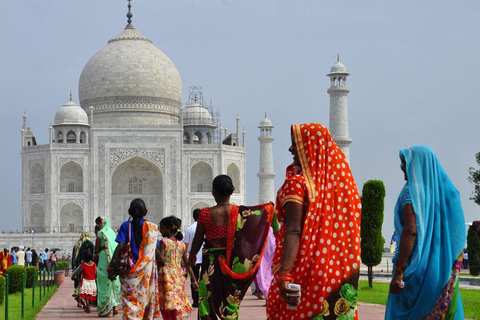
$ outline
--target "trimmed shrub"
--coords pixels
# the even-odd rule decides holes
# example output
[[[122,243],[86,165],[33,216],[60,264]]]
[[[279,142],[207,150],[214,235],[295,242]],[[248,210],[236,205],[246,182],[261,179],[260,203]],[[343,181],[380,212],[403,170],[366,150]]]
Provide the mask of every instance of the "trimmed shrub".
[[[9,293],[12,294],[10,293],[20,292],[22,289],[22,274],[25,275],[25,280],[27,277],[27,273],[26,269],[22,266],[15,265],[8,268],[6,272],[9,276]]]
[[[30,266],[26,268],[27,273],[25,287],[28,288],[32,288],[32,286],[36,286],[38,282],[38,271],[37,267],[31,266]]]
[[[5,293],[6,289],[5,287],[6,285],[6,281],[5,277],[4,277],[0,275],[0,305],[2,305],[5,297]]]
[[[477,254],[476,253],[470,261],[469,260],[470,270],[470,274],[473,276],[478,276],[480,273],[480,256]]]
[[[57,261],[57,270],[64,270],[69,267],[70,263],[67,261]]]
[[[384,208],[385,188],[384,183],[380,180],[368,180],[363,186],[361,201],[362,201],[361,230],[361,260],[368,268],[368,273],[369,287],[372,288],[373,270],[373,266],[378,265],[381,261],[383,252],[384,240],[382,233],[382,226],[384,218]]]
[[[478,276],[480,273],[480,263],[479,259],[475,261],[475,257],[477,256],[477,259],[480,255],[480,238],[476,231],[471,226],[468,231],[467,240],[467,247],[469,259],[470,274],[474,276]]]

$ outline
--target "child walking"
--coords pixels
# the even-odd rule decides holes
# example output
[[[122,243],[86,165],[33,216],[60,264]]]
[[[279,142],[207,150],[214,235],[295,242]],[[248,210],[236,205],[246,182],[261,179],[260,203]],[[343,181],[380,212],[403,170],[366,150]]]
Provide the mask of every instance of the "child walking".
[[[90,250],[86,250],[83,255],[84,262],[79,265],[72,274],[71,279],[74,280],[78,274],[82,273],[82,277],[80,285],[80,290],[79,301],[82,301],[86,313],[90,313],[90,303],[91,301],[95,302],[97,297],[96,274],[96,265],[93,261],[93,254]]]
[[[159,284],[160,306],[163,319],[170,320],[184,319],[191,313],[192,307],[187,297],[185,285],[186,280],[182,266],[182,261],[184,266],[191,277],[192,285],[196,292],[198,289],[198,284],[192,269],[189,265],[186,254],[186,245],[181,241],[184,235],[179,231],[180,225],[180,220],[174,216],[170,216],[160,220],[160,232],[164,238],[159,241],[161,259],[159,262]]]

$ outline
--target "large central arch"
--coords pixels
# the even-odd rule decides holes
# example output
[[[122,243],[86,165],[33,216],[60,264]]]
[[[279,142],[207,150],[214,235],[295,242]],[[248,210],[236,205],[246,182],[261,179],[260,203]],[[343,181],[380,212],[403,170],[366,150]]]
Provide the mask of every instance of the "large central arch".
[[[116,167],[112,175],[111,192],[111,210],[110,215],[106,215],[111,217],[112,227],[118,228],[122,222],[128,220],[128,209],[131,201],[136,198],[141,198],[145,201],[148,211],[147,220],[157,224],[165,214],[161,214],[164,212],[164,197],[163,176],[161,170],[153,163],[138,156],[136,156],[125,161]]]

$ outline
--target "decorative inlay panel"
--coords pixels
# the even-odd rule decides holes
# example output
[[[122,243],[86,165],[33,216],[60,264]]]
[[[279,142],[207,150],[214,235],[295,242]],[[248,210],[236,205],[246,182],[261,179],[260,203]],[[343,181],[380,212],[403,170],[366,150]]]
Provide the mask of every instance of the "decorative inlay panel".
[[[165,172],[165,149],[161,148],[154,149],[132,148],[114,148],[109,150],[109,164],[110,170],[117,166],[121,162],[126,159],[130,158],[137,155],[141,156],[159,165],[162,171]]]

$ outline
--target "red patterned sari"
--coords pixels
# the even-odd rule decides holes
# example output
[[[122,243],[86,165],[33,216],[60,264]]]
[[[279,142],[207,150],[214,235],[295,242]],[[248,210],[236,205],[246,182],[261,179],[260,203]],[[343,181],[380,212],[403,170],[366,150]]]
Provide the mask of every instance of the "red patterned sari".
[[[272,203],[248,207],[231,205],[227,230],[227,247],[212,246],[207,240],[203,250],[202,269],[199,280],[199,318],[203,320],[220,319],[239,319],[239,310],[240,304],[246,292],[254,279],[264,253],[266,241],[274,212]]]
[[[276,237],[276,250],[273,261],[272,272],[277,276],[282,259],[286,226],[285,203],[292,202],[300,204],[304,207],[304,220],[299,249],[292,269],[293,283],[301,285],[300,304],[293,310],[287,308],[287,304],[280,295],[279,287],[275,278],[272,282],[267,300],[267,319],[353,319],[357,319],[356,304],[358,280],[360,264],[360,228],[361,206],[360,197],[348,163],[343,154],[331,137],[327,129],[321,125],[312,123],[292,126],[292,135],[296,144],[301,166],[291,165],[287,168],[286,179],[277,194],[277,216],[282,225]]]

